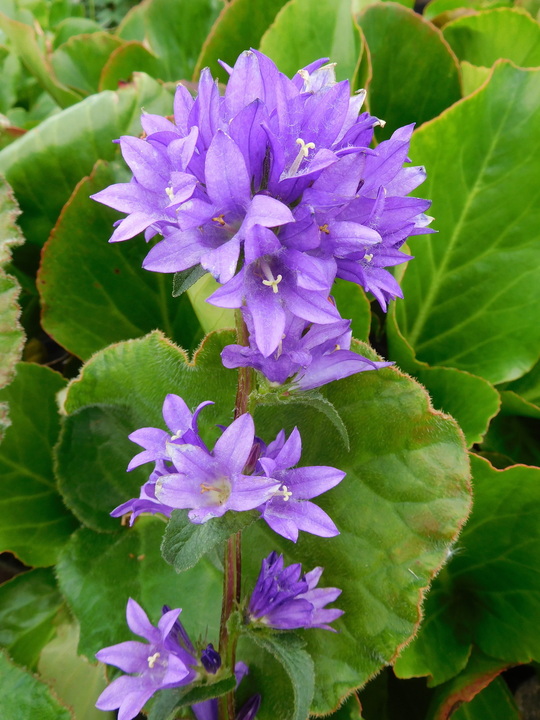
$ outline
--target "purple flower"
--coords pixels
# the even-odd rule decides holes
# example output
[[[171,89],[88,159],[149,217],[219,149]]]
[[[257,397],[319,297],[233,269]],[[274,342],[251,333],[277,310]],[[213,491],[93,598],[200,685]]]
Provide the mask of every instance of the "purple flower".
[[[253,419],[249,414],[244,414],[235,420],[222,434],[211,453],[196,445],[169,443],[168,448],[173,467],[170,474],[158,478],[155,492],[159,501],[173,508],[190,510],[189,515],[190,520],[195,523],[203,523],[213,517],[220,517],[229,510],[242,511],[251,510],[265,503],[279,488],[280,482],[272,477],[256,475],[246,475],[243,471],[250,458],[255,437]]]
[[[146,639],[148,643],[129,641],[102,649],[96,654],[96,658],[102,662],[113,665],[130,674],[117,678],[103,692],[96,703],[98,709],[107,711],[119,709],[118,720],[131,720],[136,717],[145,704],[156,691],[166,688],[177,687],[191,683],[198,675],[191,666],[196,664],[196,659],[177,642],[174,632],[181,610],[175,609],[164,613],[156,627],[151,624],[146,614],[136,601],[129,599],[126,613],[128,626],[136,634]]]
[[[249,346],[231,345],[225,347],[221,355],[224,366],[228,368],[252,367],[264,374],[271,383],[281,385],[290,380],[290,384],[287,389],[309,390],[356,373],[380,368],[392,365],[392,363],[371,361],[349,349],[352,341],[352,334],[350,330],[350,321],[341,319],[336,322],[322,325],[310,323],[288,314],[282,337],[277,349],[265,358],[253,341]],[[253,321],[247,309],[243,314],[249,333],[253,335]]]
[[[277,437],[275,443],[269,445],[266,454],[259,459],[259,464],[266,475],[279,483],[279,491],[275,491],[267,501],[259,507],[262,517],[273,530],[296,543],[300,530],[323,537],[332,537],[339,534],[337,527],[328,514],[309,500],[336,486],[345,477],[345,473],[333,467],[325,466],[292,467],[299,462],[301,454],[301,440],[299,430],[295,427],[286,442],[281,432]]]
[[[284,567],[283,555],[272,552],[262,563],[260,574],[249,602],[248,611],[250,620],[273,628],[287,630],[302,628],[319,628],[336,631],[328,625],[343,614],[342,610],[324,607],[329,603],[334,602],[341,593],[339,588],[316,588],[323,570],[320,566],[304,575],[300,563]]]
[[[158,428],[149,427],[138,429],[129,435],[130,440],[142,446],[144,450],[133,457],[128,466],[129,471],[145,463],[160,460],[170,460],[167,448],[169,444],[180,444],[187,443],[205,447],[198,434],[197,422],[199,414],[204,407],[212,405],[212,401],[202,402],[192,414],[184,401],[179,395],[168,394],[164,400],[162,412],[164,420],[169,429],[170,433]]]
[[[241,257],[245,257],[246,278],[233,286],[237,304],[245,301],[254,315],[256,343],[265,357],[277,347],[274,335],[268,349],[259,330],[256,314],[269,315],[283,326],[282,302],[296,304],[288,310],[310,322],[323,323],[338,319],[314,317],[314,307],[322,312],[329,288],[292,282],[273,264],[282,262],[285,271],[294,274],[299,264],[328,262],[330,286],[336,273],[372,291],[384,308],[388,300],[401,294],[398,284],[384,268],[409,259],[398,249],[408,236],[426,231],[428,202],[404,197],[422,182],[426,172],[420,167],[405,167],[412,126],[399,129],[389,140],[370,150],[374,127],[382,122],[361,110],[365,91],[351,97],[349,83],[335,81],[334,66],[321,59],[299,71],[291,80],[281,73],[270,59],[254,50],[241,53],[233,69],[226,66],[230,77],[223,97],[207,69],[202,71],[196,99],[180,84],[174,99],[174,123],[155,115],[142,114],[145,139],[122,137],[119,145],[133,175],[132,181],[111,186],[92,197],[129,215],[119,222],[110,241],[125,240],[144,230],[147,241],[158,233],[163,237],[148,253],[143,266],[157,272],[178,272],[200,264],[222,283],[229,284],[242,268]],[[261,282],[268,281],[267,291],[259,297],[251,287],[253,276],[262,272]],[[300,252],[304,259],[292,261],[278,256],[283,250]],[[215,294],[213,302],[225,300],[223,295]],[[302,291],[320,296],[318,302]],[[283,292],[279,299],[270,296],[277,291]]]

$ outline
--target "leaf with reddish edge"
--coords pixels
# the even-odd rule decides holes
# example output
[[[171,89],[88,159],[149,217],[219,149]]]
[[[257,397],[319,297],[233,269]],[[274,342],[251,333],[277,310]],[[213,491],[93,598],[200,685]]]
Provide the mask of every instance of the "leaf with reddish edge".
[[[455,677],[438,687],[432,699],[428,713],[427,720],[449,720],[450,717],[461,704],[470,702],[473,698],[485,688],[502,672],[509,666],[507,662],[489,657],[476,649],[472,652],[466,667]]]

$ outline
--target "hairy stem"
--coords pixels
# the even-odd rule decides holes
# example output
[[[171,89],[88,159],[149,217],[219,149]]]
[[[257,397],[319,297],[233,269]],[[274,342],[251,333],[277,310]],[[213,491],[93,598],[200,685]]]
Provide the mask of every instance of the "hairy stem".
[[[224,665],[234,671],[237,638],[229,635],[227,624],[229,617],[239,604],[241,597],[241,531],[231,536],[225,544],[224,559],[224,579],[219,648]],[[235,408],[235,419],[248,411],[249,398],[253,385],[253,371],[249,368],[240,368],[239,370]],[[235,695],[232,691],[219,699],[219,720],[235,720]],[[240,312],[237,310],[236,319],[237,343],[244,345],[248,345],[248,332]]]

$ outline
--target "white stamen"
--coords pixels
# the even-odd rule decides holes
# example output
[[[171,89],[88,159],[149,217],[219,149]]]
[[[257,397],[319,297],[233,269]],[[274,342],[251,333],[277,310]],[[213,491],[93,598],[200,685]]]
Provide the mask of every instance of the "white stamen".
[[[284,501],[288,501],[289,499],[293,495],[292,491],[289,491],[287,486],[286,485],[282,485],[278,491],[276,491],[275,495],[278,496],[276,495],[282,496]]]
[[[160,656],[160,652],[157,652],[147,658],[149,668],[152,669]]]
[[[373,258],[373,254],[366,253],[363,258],[365,261],[369,263]]]
[[[289,177],[295,174],[298,170],[302,162],[308,155],[310,149],[315,149],[315,143],[311,142],[305,143],[303,139],[297,137],[296,143],[300,145],[300,149],[296,157],[288,171],[287,174]]]
[[[171,187],[167,187],[165,190],[167,195],[172,202],[174,196],[174,192],[172,188]]]
[[[272,271],[266,262],[261,262],[261,267],[267,279],[262,280],[262,284],[272,288],[274,293],[278,293],[278,285],[281,281],[283,279],[281,274],[278,274],[276,278],[274,278]]]

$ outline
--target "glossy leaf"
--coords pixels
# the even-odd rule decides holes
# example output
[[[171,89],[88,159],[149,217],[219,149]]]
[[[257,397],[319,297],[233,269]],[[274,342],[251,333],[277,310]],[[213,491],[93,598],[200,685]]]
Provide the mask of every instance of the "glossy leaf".
[[[52,570],[48,569],[35,569],[19,575],[0,586],[0,646],[6,649],[13,661],[34,671],[42,649],[55,633],[53,622],[63,602],[62,598],[58,590]]]
[[[108,90],[115,90],[121,85],[131,81],[134,72],[144,72],[153,77],[160,77],[159,62],[155,56],[139,42],[135,41],[125,41],[110,54],[102,69],[99,80],[99,91]]]
[[[129,639],[131,635],[126,623],[126,605],[129,597],[136,599],[155,624],[160,617],[163,604],[184,609],[180,619],[193,639],[208,628],[208,637],[216,643],[219,624],[221,586],[221,573],[204,559],[194,568],[178,576],[161,557],[159,547],[165,524],[157,518],[138,520],[133,528],[123,530],[113,535],[95,533],[88,529],[81,529],[75,534],[60,558],[57,568],[59,584],[81,629],[79,652],[92,660],[99,649]]]
[[[28,241],[40,245],[44,244],[62,209],[77,183],[90,173],[97,159],[111,160],[117,152],[117,146],[111,141],[123,134],[139,134],[141,130],[139,118],[142,106],[149,112],[170,113],[172,106],[172,96],[152,79],[142,74],[136,76],[133,84],[114,92],[109,91],[93,95],[43,122],[0,152],[0,172],[4,173],[12,186],[24,214],[20,224]]]
[[[0,650],[0,712],[3,720],[20,720],[27,717],[39,718],[39,720],[74,720],[72,713],[57,701],[48,687],[31,674],[11,662],[4,652]]]
[[[65,387],[65,381],[60,375],[45,367],[19,362],[14,380],[8,387],[0,391],[0,400],[9,403],[11,424],[6,431],[4,440],[0,447],[0,476],[2,480],[2,514],[4,518],[0,532],[0,546],[2,550],[10,550],[28,565],[45,566],[54,564],[59,551],[77,526],[76,521],[65,507],[57,490],[52,461],[52,448],[58,436],[59,421],[55,399],[56,393]]]
[[[536,598],[540,588],[538,561],[540,550],[540,534],[537,520],[540,509],[540,468],[517,466],[497,471],[485,460],[473,455],[471,459],[475,492],[473,511],[447,566],[438,576],[427,599],[424,622],[416,639],[404,651],[394,667],[399,677],[429,675],[434,685],[444,682],[458,673],[465,665],[472,647],[479,648],[484,653],[507,664],[524,663],[540,658],[540,618]]]
[[[390,309],[386,325],[389,345],[389,359],[395,360],[401,369],[412,374],[428,389],[435,407],[455,417],[464,433],[469,447],[482,441],[491,420],[499,411],[501,404],[500,394],[487,380],[471,373],[456,368],[431,366],[416,359],[413,349],[401,333],[396,321],[396,317],[401,301],[397,301]]]
[[[445,38],[461,61],[465,60],[476,66],[490,67],[500,58],[508,59],[522,67],[534,67],[540,65],[540,25],[527,12],[514,8],[500,8],[465,16],[457,19],[445,26],[443,32]]]
[[[124,39],[144,42],[160,60],[160,79],[171,81],[187,80],[191,78],[204,41],[217,16],[224,6],[223,0],[178,0],[172,4],[167,0],[150,0],[133,8],[124,18],[117,31],[118,35]]]
[[[186,290],[187,294],[200,324],[205,333],[209,333],[213,331],[231,328],[235,328],[235,321],[234,310],[217,307],[206,302],[206,299],[220,286],[208,272],[203,276],[193,285]]]
[[[536,319],[540,311],[540,268],[537,259],[540,242],[540,186],[535,182],[538,172],[540,137],[540,71],[520,70],[506,63],[496,65],[489,83],[413,135],[410,154],[413,161],[426,163],[427,179],[421,190],[422,196],[433,198],[432,212],[438,235],[410,239],[409,246],[416,259],[408,267],[402,282],[405,300],[396,307],[396,318],[401,332],[415,351],[418,359],[433,365],[451,366],[479,375],[494,383],[516,379],[528,371],[537,360],[540,349],[540,325]]]
[[[492,420],[482,445],[482,451],[496,453],[510,459],[514,463],[522,463],[540,467],[540,449],[538,442],[540,427],[540,420],[535,417],[523,417],[505,416],[502,412]],[[503,406],[503,413],[507,408]],[[520,411],[521,416],[526,414]]]
[[[214,24],[204,43],[194,71],[195,79],[204,67],[210,67],[213,76],[218,78],[223,82],[227,82],[228,74],[217,61],[221,60],[233,66],[238,56],[245,50],[258,47],[264,33],[274,20],[279,10],[286,4],[287,0],[232,0],[226,3]]]
[[[505,401],[505,411],[509,414],[514,414],[525,415],[531,417],[540,417],[540,360],[529,372],[521,378],[503,386],[503,398]],[[518,407],[511,410],[509,405],[516,401]]]
[[[332,288],[332,294],[342,317],[351,319],[351,329],[355,339],[367,342],[369,336],[371,321],[371,306],[364,291],[358,285],[342,280],[338,279],[334,284]]]
[[[377,129],[377,139],[386,139],[399,127],[413,122],[419,125],[435,117],[461,97],[459,67],[455,57],[438,29],[411,10],[395,4],[377,3],[369,7],[358,17],[369,48],[373,69],[373,77],[369,90],[370,112],[386,121],[386,127]],[[418,62],[418,51],[421,47],[422,62]]]
[[[273,24],[262,37],[260,50],[272,58],[282,72],[291,76],[316,58],[327,57],[336,64],[336,75],[338,80],[352,78],[362,52],[361,39],[352,17],[350,0],[319,0],[315,3],[308,0],[290,0],[278,13]]]
[[[161,549],[164,559],[173,566],[177,573],[181,573],[195,566],[200,559],[216,548],[221,548],[226,540],[232,535],[243,530],[260,516],[257,512],[226,513],[223,517],[214,518],[202,525],[194,524],[188,519],[188,510],[175,510],[166,528]]]
[[[463,93],[464,97],[471,94],[478,89],[484,84],[490,75],[490,68],[476,66],[466,61],[462,61],[460,64],[462,77]]]
[[[460,14],[473,9],[483,10],[498,7],[507,7],[512,5],[512,0],[465,0],[434,0],[430,0],[425,7],[423,13],[424,17],[441,25],[439,21],[449,16],[448,19],[452,19],[452,13]]]
[[[80,182],[65,207],[43,252],[37,283],[43,307],[42,324],[47,333],[68,350],[82,358],[87,358],[98,350],[114,342],[143,335],[155,328],[159,328],[188,350],[194,348],[202,336],[188,297],[174,299],[171,294],[172,277],[143,270],[141,264],[149,249],[141,236],[124,243],[109,244],[108,240],[119,214],[90,199],[90,195],[113,183],[127,181],[129,175],[125,170],[99,162],[90,177]]]
[[[84,95],[92,94],[97,92],[102,68],[114,50],[123,44],[121,39],[105,31],[96,33],[75,35],[56,49],[51,57],[51,64],[59,80],[67,86],[74,89]]]
[[[61,107],[67,107],[76,103],[81,99],[81,95],[64,86],[55,76],[50,64],[40,48],[37,39],[36,31],[32,26],[9,17],[0,11],[0,28],[8,37],[12,46],[28,70],[38,81],[42,86]]]
[[[23,244],[24,239],[16,222],[19,210],[11,189],[4,178],[0,177],[0,358],[0,388],[6,385],[13,375],[15,363],[20,359],[24,342],[24,335],[19,320],[20,310],[17,303],[20,288],[16,279],[4,271],[4,266],[11,261],[12,249]],[[0,405],[0,430],[6,421],[7,407]]]

